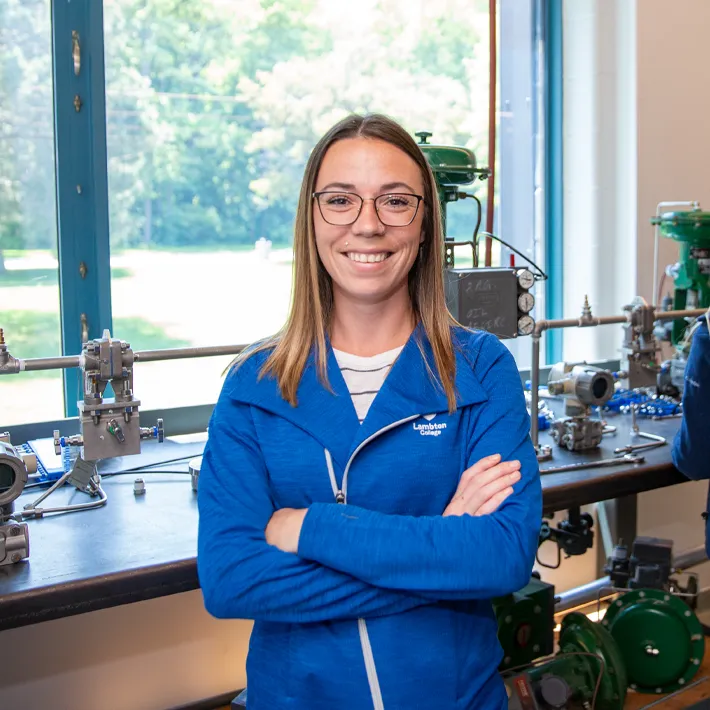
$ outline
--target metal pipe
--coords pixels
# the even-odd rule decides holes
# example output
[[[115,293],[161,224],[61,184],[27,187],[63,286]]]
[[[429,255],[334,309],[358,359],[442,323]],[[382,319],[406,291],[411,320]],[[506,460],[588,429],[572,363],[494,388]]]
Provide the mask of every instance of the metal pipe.
[[[701,563],[708,560],[705,545],[701,545],[690,549],[674,558],[673,563],[674,569],[681,571],[696,566]]]
[[[610,577],[606,576],[586,584],[567,590],[556,595],[556,612],[560,612],[591,603],[596,601],[600,592],[606,587],[611,587]],[[698,546],[679,555],[673,559],[673,569],[679,571],[684,571],[708,560],[704,546]]]
[[[685,309],[687,310],[665,311],[656,311],[654,318],[661,321],[678,319],[683,318],[696,318],[704,315],[707,309]]]
[[[540,333],[545,330],[558,329],[572,327],[589,327],[603,325],[625,323],[628,319],[626,315],[621,316],[612,316],[569,319],[547,320],[537,321],[534,331]]]
[[[243,345],[225,345],[223,346],[211,346],[142,351],[134,352],[134,362],[150,362],[157,361],[239,354],[247,346]],[[58,369],[68,369],[80,366],[80,356],[61,356],[63,357],[40,358],[34,358],[18,361],[20,365],[18,372],[25,371],[51,370]]]
[[[145,351],[141,351],[134,353],[134,360],[137,362],[147,362],[169,360],[188,358],[195,358],[225,355],[236,355],[243,351],[247,346],[245,345],[227,345],[223,346],[211,346]]]
[[[61,356],[59,357],[35,358],[24,360],[19,360],[20,366],[20,371],[31,371],[61,369],[69,369],[79,366],[79,356]]]
[[[239,354],[247,345],[223,345],[143,351],[134,352],[134,362],[148,362]],[[531,378],[539,384],[539,343],[540,335],[544,330],[572,327],[585,327],[623,323],[627,321],[627,316],[599,317],[538,321],[533,332],[533,361],[531,369]],[[80,366],[80,356],[61,356],[63,357],[34,358],[18,361],[18,368],[14,373],[0,370],[0,374],[13,374],[17,372],[62,369],[68,369]],[[662,311],[655,315],[657,320],[671,320],[683,317],[700,317],[706,312],[703,308],[683,311]],[[538,402],[537,387],[532,387],[533,411],[537,411]],[[533,442],[537,447],[538,441],[537,425],[535,421]]]
[[[590,316],[585,316],[575,319],[541,320],[537,322],[532,334],[533,345],[532,350],[531,377],[531,440],[537,451],[539,445],[539,433],[537,421],[537,410],[539,402],[538,388],[539,382],[540,334],[547,330],[575,327],[589,327],[602,325],[621,324],[628,322],[630,315],[596,317]],[[654,320],[672,320],[685,317],[698,317],[705,314],[705,309],[691,309],[687,310],[667,311],[655,311]]]
[[[531,368],[531,435],[532,441],[536,449],[538,445],[538,415],[539,393],[538,395],[539,380],[540,334],[534,331],[532,335],[532,356],[533,364]]]

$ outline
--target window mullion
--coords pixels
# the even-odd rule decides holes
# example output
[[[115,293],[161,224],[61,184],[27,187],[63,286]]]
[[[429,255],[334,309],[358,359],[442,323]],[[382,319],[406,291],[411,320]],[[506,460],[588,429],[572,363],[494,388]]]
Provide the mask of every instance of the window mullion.
[[[106,133],[103,22],[103,2],[95,0],[52,0],[52,30],[58,241],[62,342],[63,354],[79,354],[83,340],[99,337],[105,328],[111,329],[111,308]],[[77,415],[76,402],[80,395],[78,370],[65,371],[65,408],[68,416]],[[78,64],[73,50],[78,41]]]
[[[544,21],[545,103],[545,174],[544,178],[546,199],[545,222],[545,237],[546,271],[550,278],[546,282],[546,307],[545,318],[550,319],[563,318],[563,216],[562,161],[563,139],[562,126],[563,120],[562,45],[562,0],[544,0]],[[562,360],[563,333],[557,329],[546,332],[546,362],[553,363]]]

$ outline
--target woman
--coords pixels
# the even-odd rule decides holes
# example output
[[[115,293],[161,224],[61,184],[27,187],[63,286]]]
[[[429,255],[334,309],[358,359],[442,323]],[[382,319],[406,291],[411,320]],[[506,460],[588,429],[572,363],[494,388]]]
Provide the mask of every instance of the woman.
[[[502,656],[490,599],[522,588],[530,579],[541,519],[541,485],[520,378],[511,354],[494,336],[458,327],[446,309],[443,284],[443,241],[434,177],[414,140],[392,120],[377,116],[351,116],[334,126],[315,147],[305,171],[296,219],[294,293],[289,320],[278,337],[251,350],[230,372],[211,420],[199,487],[198,569],[207,610],[216,617],[255,619],[247,665],[250,710],[449,709],[507,708],[506,693],[496,670]]]

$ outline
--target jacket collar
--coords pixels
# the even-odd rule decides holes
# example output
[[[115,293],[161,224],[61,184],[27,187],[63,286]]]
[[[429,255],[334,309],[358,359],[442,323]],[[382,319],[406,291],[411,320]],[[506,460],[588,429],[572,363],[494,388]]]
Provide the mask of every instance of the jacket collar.
[[[293,407],[282,398],[274,377],[265,377],[249,386],[238,386],[230,393],[233,399],[262,408],[286,419],[307,432],[329,450],[334,460],[344,468],[355,449],[366,439],[387,426],[416,415],[444,413],[448,411],[448,403],[442,387],[434,381],[427,368],[427,361],[432,371],[436,372],[431,348],[422,326],[418,325],[403,348],[373,402],[363,424],[359,423],[351,397],[341,373],[331,345],[327,343],[327,371],[330,390],[325,387],[318,378],[314,355],[309,358],[297,393],[297,406]],[[457,406],[461,407],[485,401],[487,397],[485,391],[475,375],[473,367],[460,348],[456,348],[456,370]]]

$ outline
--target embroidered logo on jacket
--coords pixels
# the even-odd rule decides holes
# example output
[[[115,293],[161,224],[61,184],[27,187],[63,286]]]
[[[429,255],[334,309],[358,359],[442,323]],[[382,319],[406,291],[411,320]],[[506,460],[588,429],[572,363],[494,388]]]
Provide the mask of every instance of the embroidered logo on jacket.
[[[441,435],[442,431],[447,428],[447,424],[445,422],[439,423],[432,423],[432,421],[436,416],[436,414],[428,414],[422,416],[428,423],[421,423],[415,422],[411,425],[415,431],[418,431],[421,436],[437,436]]]

